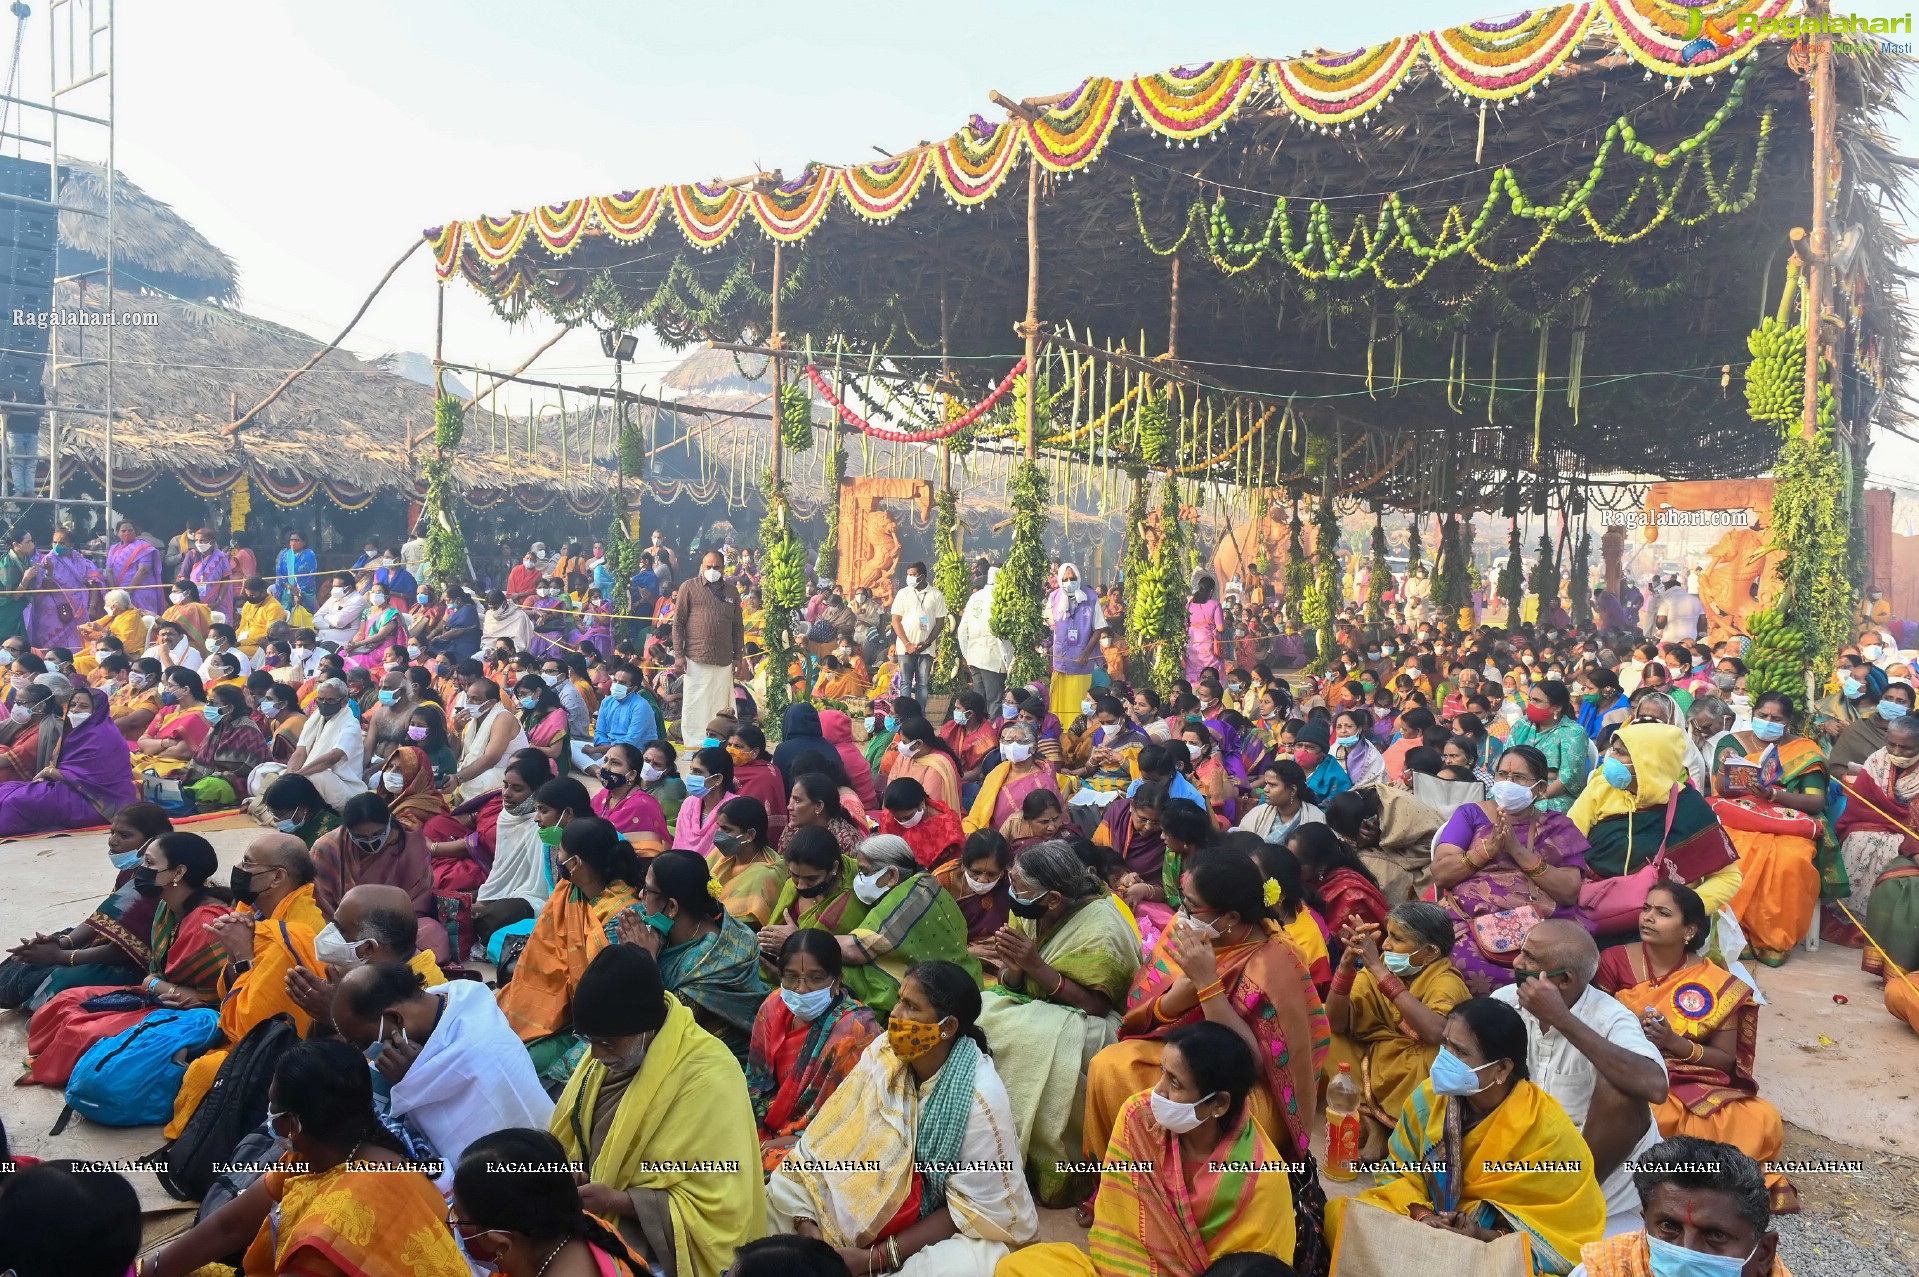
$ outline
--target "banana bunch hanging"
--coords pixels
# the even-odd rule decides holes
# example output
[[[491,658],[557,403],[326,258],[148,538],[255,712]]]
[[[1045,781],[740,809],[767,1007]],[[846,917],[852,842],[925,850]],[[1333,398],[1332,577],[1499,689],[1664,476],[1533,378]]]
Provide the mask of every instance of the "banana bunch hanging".
[[[1788,326],[1778,317],[1769,315],[1748,335],[1747,344],[1753,359],[1745,371],[1745,392],[1750,415],[1757,421],[1770,422],[1785,432],[1802,417],[1806,350],[1806,331],[1803,325]]]
[[[1747,666],[1747,686],[1749,695],[1755,699],[1766,692],[1784,692],[1799,697],[1803,695],[1808,647],[1807,637],[1773,607],[1750,614],[1747,621],[1751,642],[1743,658]]]

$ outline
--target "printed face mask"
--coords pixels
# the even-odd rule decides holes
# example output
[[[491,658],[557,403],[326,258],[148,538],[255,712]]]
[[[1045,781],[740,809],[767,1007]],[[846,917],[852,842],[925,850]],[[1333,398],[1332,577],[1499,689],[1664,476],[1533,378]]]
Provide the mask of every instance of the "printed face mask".
[[[887,1028],[889,1042],[897,1056],[903,1061],[909,1062],[924,1055],[938,1046],[943,1039],[939,1024],[905,1020],[896,1015],[889,1017]]]

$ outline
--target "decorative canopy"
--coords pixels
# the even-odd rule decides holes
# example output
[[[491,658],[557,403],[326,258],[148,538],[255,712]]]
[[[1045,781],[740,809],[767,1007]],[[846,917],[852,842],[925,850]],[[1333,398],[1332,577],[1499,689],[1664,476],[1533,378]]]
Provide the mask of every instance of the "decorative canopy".
[[[1026,184],[1038,174],[1039,312],[1049,337],[1039,372],[1047,447],[1137,462],[1138,415],[1155,390],[1173,389],[1182,471],[1258,485],[1293,484],[1432,509],[1496,506],[1524,484],[1610,471],[1683,477],[1758,473],[1773,460],[1778,436],[1749,419],[1739,382],[1749,332],[1783,287],[1791,228],[1810,225],[1810,138],[1803,50],[1753,29],[1785,12],[1789,0],[1599,0],[1284,61],[1238,58],[1123,80],[1097,78],[879,163],[632,191],[451,224],[426,232],[443,277],[459,272],[511,319],[535,310],[605,328],[650,323],[668,343],[765,337],[775,243],[786,244],[780,306],[786,344],[849,350],[837,377],[821,355],[823,392],[885,359],[926,379],[886,395],[894,433],[930,435],[967,406],[930,388],[944,349],[954,396],[981,402],[1006,384],[1022,353],[1013,327],[1026,311]],[[1907,168],[1876,127],[1898,89],[1898,60],[1858,37],[1835,52],[1839,105],[1835,223],[1840,270],[1833,303],[1848,323],[1843,418],[1894,420],[1904,338],[1894,210]]]

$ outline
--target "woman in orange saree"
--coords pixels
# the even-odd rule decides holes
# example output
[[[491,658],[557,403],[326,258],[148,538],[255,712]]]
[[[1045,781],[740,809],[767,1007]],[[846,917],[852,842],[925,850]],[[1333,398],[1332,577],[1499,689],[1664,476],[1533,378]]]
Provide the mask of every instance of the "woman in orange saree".
[[[297,1042],[276,1067],[268,1093],[268,1129],[292,1147],[284,1160],[141,1266],[142,1277],[182,1277],[233,1272],[216,1261],[245,1247],[244,1274],[298,1274],[302,1277],[467,1277],[470,1270],[447,1225],[447,1203],[431,1179],[410,1163],[374,1113],[372,1072],[352,1047],[335,1040]]]
[[[1794,734],[1795,706],[1788,695],[1772,691],[1757,697],[1748,729],[1727,734],[1713,760],[1715,798],[1711,806],[1739,854],[1742,882],[1731,906],[1756,957],[1769,966],[1781,966],[1789,950],[1807,937],[1819,904],[1823,879],[1832,874],[1843,895],[1844,871],[1824,821],[1829,776],[1822,751],[1810,739]]]
[[[1249,1097],[1249,1112],[1264,1134],[1290,1158],[1293,1206],[1299,1232],[1294,1264],[1301,1273],[1324,1272],[1326,1260],[1318,1222],[1324,1218],[1324,1196],[1308,1146],[1320,1066],[1331,1044],[1322,1003],[1290,940],[1268,913],[1279,892],[1248,857],[1209,854],[1181,874],[1182,914],[1165,929],[1148,963],[1139,970],[1128,994],[1118,1042],[1096,1054],[1088,1067],[1083,1128],[1090,1156],[1099,1156],[1126,1100],[1153,1086],[1159,1075],[1167,1035],[1181,1025],[1210,1021],[1230,1029],[1254,1051],[1262,1076]]]
[[[1640,917],[1640,943],[1605,949],[1593,983],[1640,1017],[1647,1037],[1665,1058],[1670,1082],[1670,1097],[1653,1109],[1662,1137],[1683,1134],[1730,1144],[1764,1164],[1778,1157],[1783,1144],[1783,1123],[1777,1108],[1758,1096],[1754,1073],[1758,1012],[1750,987],[1699,952],[1709,936],[1710,920],[1696,891],[1679,883],[1659,883],[1650,889]],[[1783,1175],[1768,1172],[1767,1183],[1774,1214],[1798,1211],[1797,1193]]]

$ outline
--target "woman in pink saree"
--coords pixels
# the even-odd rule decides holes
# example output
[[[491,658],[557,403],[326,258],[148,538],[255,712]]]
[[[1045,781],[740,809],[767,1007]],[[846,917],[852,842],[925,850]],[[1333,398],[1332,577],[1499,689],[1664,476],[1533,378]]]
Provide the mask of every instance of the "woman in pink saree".
[[[212,610],[219,612],[229,624],[238,624],[238,614],[235,602],[237,572],[227,552],[219,546],[211,529],[203,528],[195,532],[192,546],[183,557],[180,572],[182,578],[192,581],[198,588],[201,600]]]
[[[71,717],[54,763],[32,780],[0,785],[0,838],[109,823],[118,810],[136,797],[128,743],[108,714],[108,698],[93,688],[75,689],[67,699],[66,712],[71,716],[84,712],[88,716],[75,726]]]
[[[1188,634],[1184,665],[1185,677],[1190,681],[1196,681],[1207,667],[1219,668],[1222,663],[1218,638],[1225,625],[1223,611],[1215,596],[1215,580],[1210,576],[1202,576],[1195,588],[1188,606]]]
[[[116,543],[108,549],[105,575],[108,586],[128,591],[134,611],[158,616],[167,607],[167,601],[164,589],[164,566],[160,549],[151,542],[139,537],[136,526],[130,521],[123,520],[118,526]]]

